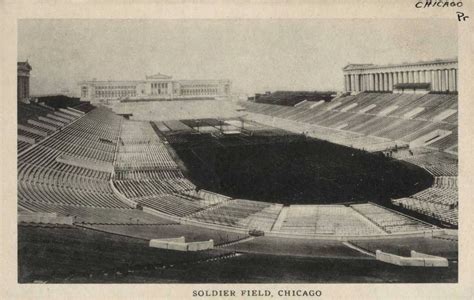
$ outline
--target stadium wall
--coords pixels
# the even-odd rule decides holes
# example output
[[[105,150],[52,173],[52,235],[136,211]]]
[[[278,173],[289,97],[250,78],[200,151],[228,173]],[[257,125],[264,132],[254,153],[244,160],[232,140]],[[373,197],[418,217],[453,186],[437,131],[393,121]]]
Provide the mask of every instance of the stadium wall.
[[[448,267],[448,261],[446,258],[419,253],[415,251],[411,250],[411,257],[404,257],[388,253],[383,252],[379,250],[376,250],[376,259],[380,261],[400,266],[405,266],[428,267]]]

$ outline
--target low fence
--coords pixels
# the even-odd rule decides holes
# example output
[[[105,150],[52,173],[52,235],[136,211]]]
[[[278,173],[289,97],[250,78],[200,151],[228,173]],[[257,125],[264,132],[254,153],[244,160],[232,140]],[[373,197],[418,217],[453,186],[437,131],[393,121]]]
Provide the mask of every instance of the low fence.
[[[190,251],[192,252],[213,249],[214,247],[214,240],[205,241],[191,242],[186,243],[184,237],[177,237],[179,238],[155,239],[150,240],[149,245],[151,247],[163,249],[173,250],[180,251]]]
[[[448,267],[448,261],[446,258],[420,253],[412,250],[409,257],[405,257],[383,252],[380,250],[376,250],[376,259],[380,261],[400,266],[405,266],[428,267]]]

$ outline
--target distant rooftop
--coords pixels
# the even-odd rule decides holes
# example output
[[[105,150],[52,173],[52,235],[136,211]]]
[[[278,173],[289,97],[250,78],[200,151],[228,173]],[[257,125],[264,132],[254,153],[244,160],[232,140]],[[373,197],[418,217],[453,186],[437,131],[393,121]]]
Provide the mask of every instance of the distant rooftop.
[[[172,79],[172,76],[164,75],[166,74],[156,73],[158,74],[151,75],[147,75],[146,78],[147,80],[152,79],[157,80],[155,79],[161,80],[165,80]]]
[[[457,58],[453,58],[451,59],[439,59],[427,61],[407,62],[400,63],[396,64],[386,64],[382,65],[368,64],[349,64],[342,69],[344,70],[351,70],[368,69],[385,68],[389,67],[408,66],[424,65],[429,64],[446,63],[457,62],[458,60]]]

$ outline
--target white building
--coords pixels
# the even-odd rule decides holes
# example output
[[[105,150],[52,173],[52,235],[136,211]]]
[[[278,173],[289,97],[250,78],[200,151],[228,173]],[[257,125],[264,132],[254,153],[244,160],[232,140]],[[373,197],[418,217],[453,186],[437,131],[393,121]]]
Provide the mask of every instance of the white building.
[[[399,84],[420,84],[429,83],[428,87],[429,91],[444,92],[454,92],[458,91],[458,63],[457,59],[449,59],[445,60],[439,60],[391,65],[355,64],[349,64],[343,69],[344,75],[344,83],[345,91],[355,93],[366,91],[388,91],[401,90],[396,86]]]
[[[158,73],[157,75],[146,76],[146,80],[136,81],[98,81],[96,80],[79,82],[81,100],[90,101],[93,103],[102,102],[109,100],[120,100],[161,99],[165,100],[180,99],[212,99],[230,96],[231,82],[228,80],[173,80],[172,77]]]

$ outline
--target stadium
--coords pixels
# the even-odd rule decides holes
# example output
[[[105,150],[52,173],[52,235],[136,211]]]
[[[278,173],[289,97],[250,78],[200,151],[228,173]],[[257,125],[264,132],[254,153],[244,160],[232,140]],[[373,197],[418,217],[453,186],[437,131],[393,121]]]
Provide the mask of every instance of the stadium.
[[[233,101],[189,96],[185,99],[164,99],[149,97],[144,102],[118,98],[97,102],[59,96],[32,98],[28,93],[29,63],[19,63],[18,136],[18,282],[456,282],[458,257],[457,243],[458,213],[457,169],[458,127],[457,60],[441,60],[400,66],[350,65],[344,69],[345,92],[275,92],[256,95],[247,101]],[[423,71],[418,68],[434,66],[437,71]],[[370,75],[373,70],[382,70],[383,74]],[[275,276],[282,268],[286,275]],[[402,68],[401,76],[397,76],[396,68]]]

